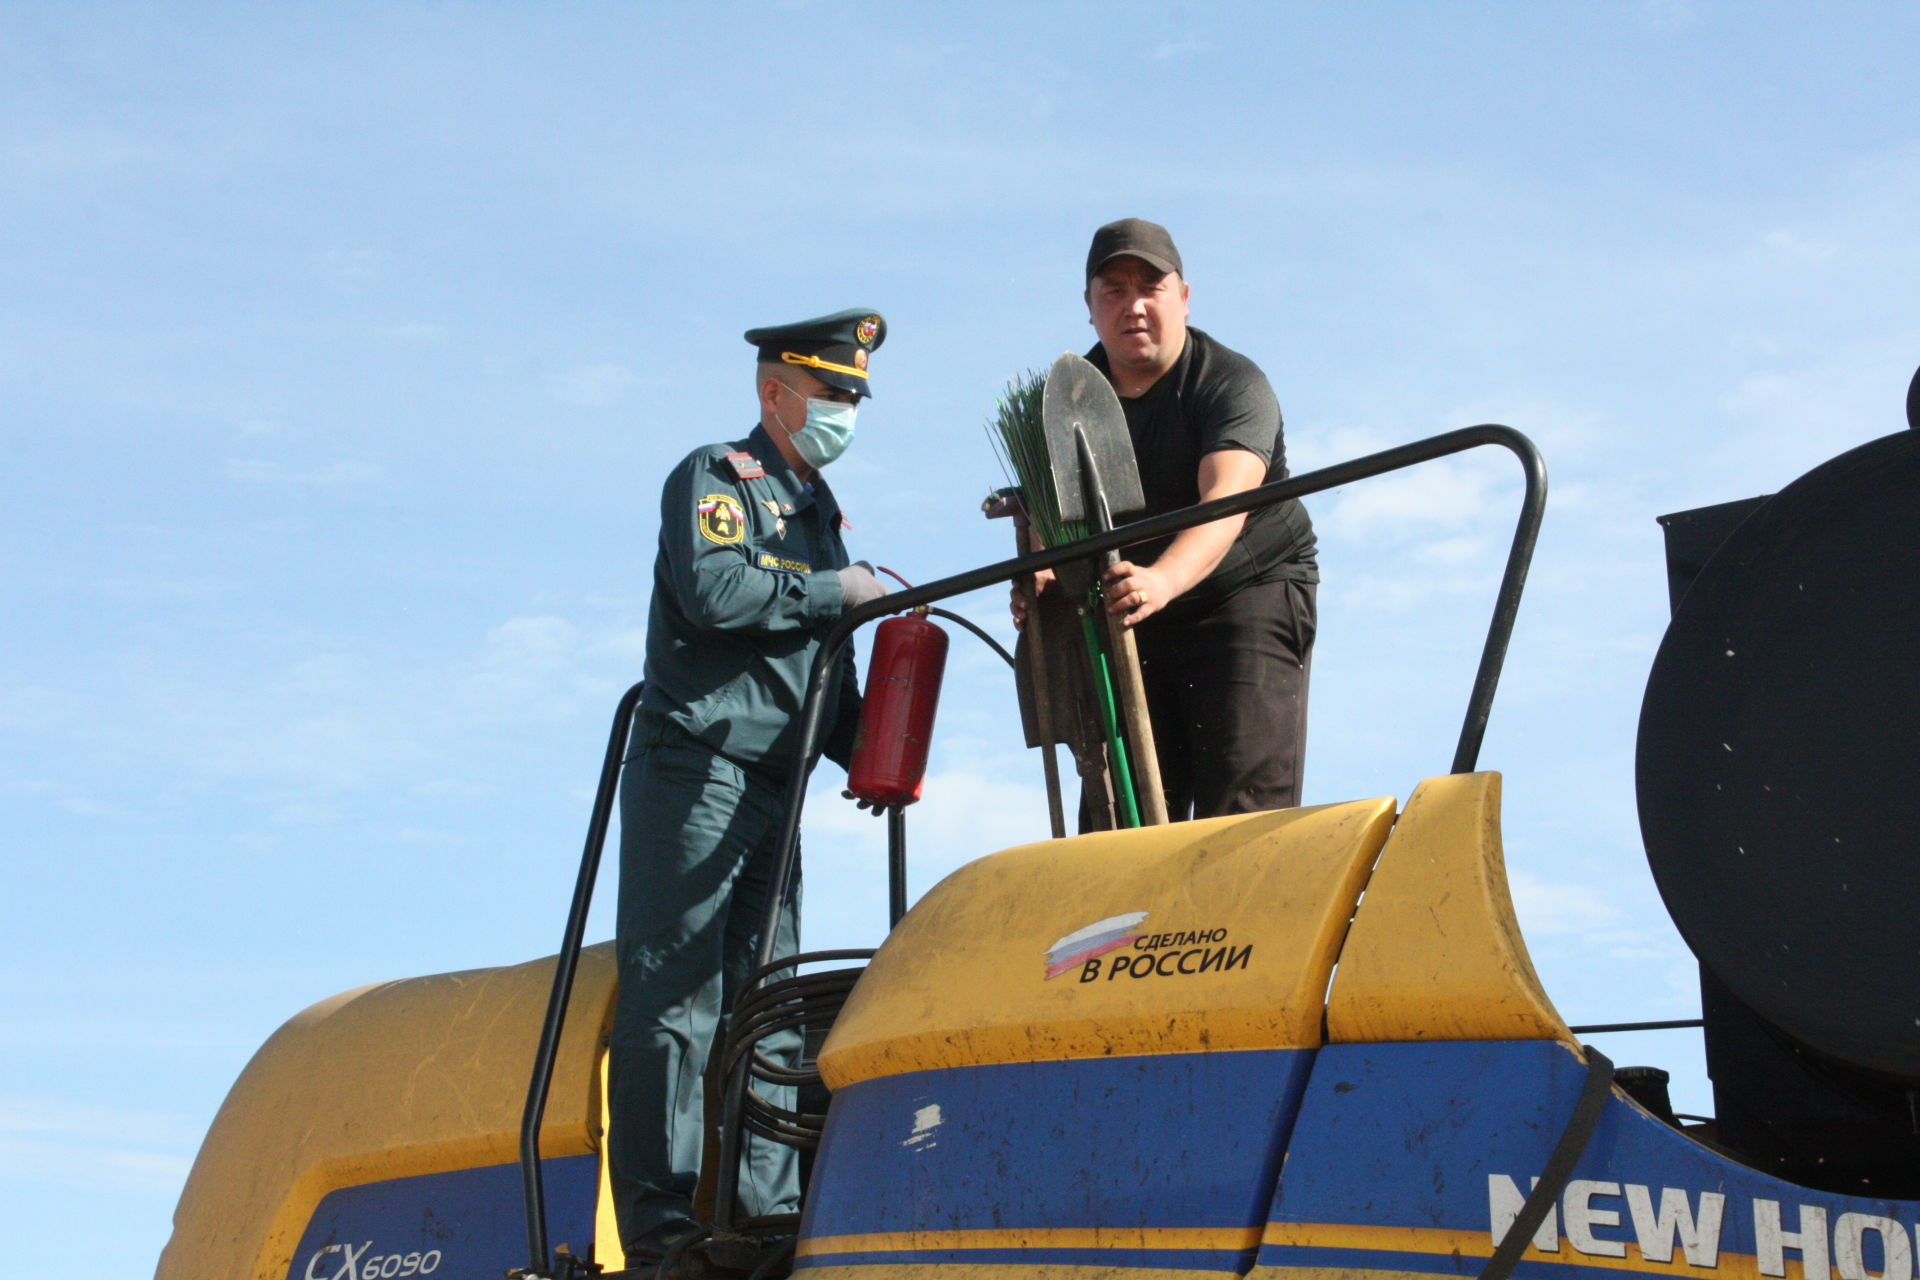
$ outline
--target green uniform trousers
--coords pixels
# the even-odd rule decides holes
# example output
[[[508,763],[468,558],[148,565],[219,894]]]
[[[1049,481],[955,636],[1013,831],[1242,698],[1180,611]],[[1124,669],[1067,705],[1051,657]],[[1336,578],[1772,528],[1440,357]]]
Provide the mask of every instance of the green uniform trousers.
[[[752,969],[772,887],[774,854],[785,797],[783,784],[709,751],[664,717],[644,712],[637,716],[621,778],[621,852],[616,944],[620,986],[610,1068],[612,1188],[623,1245],[631,1254],[657,1242],[648,1235],[691,1217],[704,1140],[704,1078],[717,1027]],[[749,1136],[742,1158],[740,1204],[749,1215],[795,1212],[799,1201],[797,1153],[791,1148]],[[777,922],[775,957],[797,952],[800,880],[797,856],[791,884]],[[762,1040],[761,1051],[777,1061],[797,1061],[799,1035]],[[793,1089],[759,1084],[755,1091],[780,1106],[793,1107]]]

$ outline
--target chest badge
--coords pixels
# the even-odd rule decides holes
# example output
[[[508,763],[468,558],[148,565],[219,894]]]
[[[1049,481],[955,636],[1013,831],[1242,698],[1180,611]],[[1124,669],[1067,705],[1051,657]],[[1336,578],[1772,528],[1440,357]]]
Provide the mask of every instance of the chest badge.
[[[731,495],[709,495],[702,498],[697,505],[697,526],[701,535],[711,542],[724,545],[736,544],[742,541],[745,528],[745,511]]]
[[[787,527],[786,522],[781,513],[781,504],[774,499],[764,498],[760,502],[774,519],[776,537],[785,538]]]

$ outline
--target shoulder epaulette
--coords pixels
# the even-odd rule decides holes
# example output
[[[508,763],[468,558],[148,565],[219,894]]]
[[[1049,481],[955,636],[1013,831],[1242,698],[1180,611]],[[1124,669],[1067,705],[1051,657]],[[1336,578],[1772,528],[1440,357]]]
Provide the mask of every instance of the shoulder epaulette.
[[[766,473],[763,466],[752,454],[742,451],[740,452],[731,452],[725,455],[727,461],[732,467],[737,477],[742,480],[765,477]]]

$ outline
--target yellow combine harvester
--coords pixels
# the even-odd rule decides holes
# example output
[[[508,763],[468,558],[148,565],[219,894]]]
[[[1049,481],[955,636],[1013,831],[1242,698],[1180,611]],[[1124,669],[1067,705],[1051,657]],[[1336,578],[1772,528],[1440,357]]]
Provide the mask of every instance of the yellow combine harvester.
[[[822,656],[871,618],[1219,516],[1484,444],[1511,448],[1527,467],[1528,496],[1452,773],[1419,783],[1403,808],[1384,798],[1044,841],[982,856],[925,894],[864,968],[787,975],[810,958],[775,958],[744,998],[715,1058],[724,1077],[708,1168],[714,1256],[815,1280],[1348,1280],[1406,1274],[1592,1280],[1622,1272],[1751,1280],[1912,1280],[1920,1209],[1920,998],[1909,991],[1920,948],[1912,832],[1920,826],[1920,431],[1885,437],[1819,468],[1771,499],[1668,518],[1670,564],[1685,590],[1650,683],[1640,745],[1642,820],[1657,881],[1703,968],[1718,1121],[1677,1119],[1646,1078],[1621,1078],[1565,1024],[1535,975],[1514,918],[1501,860],[1500,777],[1474,765],[1537,523],[1545,479],[1530,445],[1504,428],[1472,428],[919,589],[851,614]],[[379,985],[335,997],[294,1018],[259,1051],[216,1118],[183,1194],[160,1280],[371,1280],[582,1275],[617,1254],[603,1158],[605,1047],[616,981],[607,945],[573,951],[611,803],[607,770],[561,960]],[[741,1143],[776,1140],[817,1147],[799,1222],[741,1220],[728,1191]],[[816,1061],[831,1107],[777,1114],[754,1095],[753,1036],[773,1026],[827,1027]],[[528,1050],[539,1040],[541,1071],[528,1089]]]

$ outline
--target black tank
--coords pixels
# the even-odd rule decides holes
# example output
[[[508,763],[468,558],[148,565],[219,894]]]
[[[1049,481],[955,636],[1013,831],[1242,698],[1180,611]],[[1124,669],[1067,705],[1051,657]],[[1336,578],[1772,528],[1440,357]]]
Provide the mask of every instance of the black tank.
[[[1704,1015],[1722,1139],[1795,1180],[1842,1189],[1920,1187],[1920,804],[1920,432],[1907,431],[1867,443],[1824,464],[1765,501],[1705,510],[1739,522],[1681,594],[1652,670],[1641,713],[1637,765],[1640,820],[1652,871],[1669,912],[1703,967]],[[1917,376],[1907,404],[1916,413]]]

